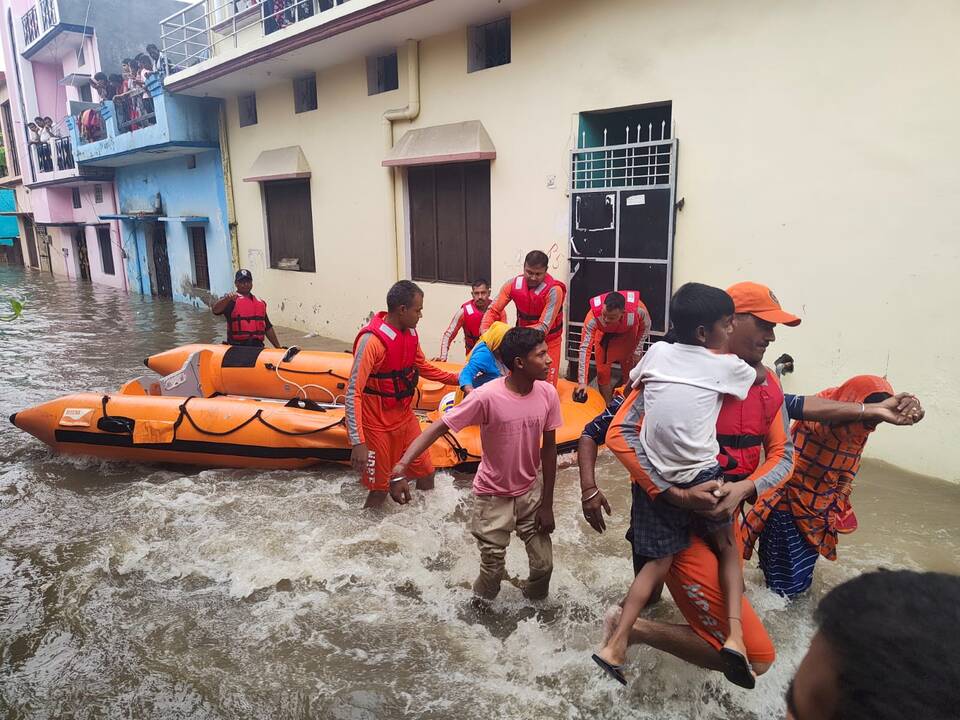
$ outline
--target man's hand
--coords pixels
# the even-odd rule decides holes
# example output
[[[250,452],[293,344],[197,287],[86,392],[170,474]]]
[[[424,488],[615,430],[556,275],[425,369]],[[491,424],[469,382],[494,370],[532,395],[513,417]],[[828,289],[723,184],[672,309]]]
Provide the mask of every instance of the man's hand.
[[[389,491],[391,497],[397,504],[404,505],[410,502],[411,496],[408,479],[403,478],[398,480],[391,480]]]
[[[367,469],[368,460],[369,454],[367,446],[364,442],[353,446],[351,454],[351,465],[353,470],[362,477]]]
[[[606,528],[602,510],[605,510],[607,515],[611,516],[611,507],[602,492],[598,490],[596,495],[594,495],[588,500],[582,502],[582,507],[585,518],[591,527],[597,532],[602,534]]]
[[[461,387],[464,397],[465,397],[471,393],[474,389],[472,385],[465,385]]]
[[[736,510],[755,492],[755,484],[748,479],[736,482],[718,483],[705,483],[690,490],[697,489],[706,485],[720,485],[711,493],[718,499],[715,507],[709,511],[701,511],[700,514],[711,519],[718,520],[731,518]]]
[[[899,393],[881,402],[865,406],[864,415],[864,420],[868,422],[884,422],[896,425],[911,425],[922,420],[925,413],[918,399],[910,393]]]
[[[587,386],[581,383],[573,393],[572,398],[575,402],[582,403],[586,402],[587,396]]]
[[[675,506],[695,512],[706,513],[714,510],[720,501],[717,493],[724,494],[723,485],[715,480],[686,489],[674,488],[664,491],[664,500]]]
[[[225,299],[231,300],[235,300],[239,297],[237,292],[231,292],[224,295]]]
[[[535,528],[538,533],[545,534],[551,534],[555,528],[555,522],[552,507],[541,505],[536,514],[535,521]]]

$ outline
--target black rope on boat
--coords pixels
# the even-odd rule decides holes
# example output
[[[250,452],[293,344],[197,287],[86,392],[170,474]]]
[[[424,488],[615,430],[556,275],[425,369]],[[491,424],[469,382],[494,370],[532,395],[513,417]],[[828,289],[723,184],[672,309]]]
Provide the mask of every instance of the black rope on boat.
[[[259,408],[253,415],[232,429],[220,432],[206,430],[198,426],[196,422],[189,413],[187,406],[193,395],[184,401],[179,407],[180,415],[174,424],[174,439],[176,439],[176,433],[185,418],[198,433],[210,436],[221,437],[235,433],[253,422],[257,421],[272,431],[288,436],[304,436],[324,432],[344,423],[344,417],[324,427],[301,432],[285,430],[269,423],[262,416],[263,409]]]

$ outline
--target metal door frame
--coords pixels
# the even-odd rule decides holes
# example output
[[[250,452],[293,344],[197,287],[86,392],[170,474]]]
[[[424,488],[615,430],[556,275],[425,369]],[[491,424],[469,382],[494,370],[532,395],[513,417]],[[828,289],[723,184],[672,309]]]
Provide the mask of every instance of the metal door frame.
[[[614,145],[576,148],[570,152],[571,171],[568,191],[571,207],[568,208],[568,262],[582,261],[614,264],[614,289],[619,291],[619,267],[621,263],[667,265],[667,279],[665,293],[665,331],[651,331],[651,339],[663,336],[669,328],[669,308],[673,282],[673,254],[676,208],[678,141],[674,136],[665,139]],[[632,194],[644,190],[669,190],[668,240],[666,258],[620,258],[620,220],[621,196],[624,192]],[[615,228],[614,257],[573,257],[569,252],[574,236],[574,204],[578,195],[588,193],[612,193],[615,198],[614,222]],[[669,148],[668,183],[627,184],[640,177],[636,163],[617,166],[617,160],[637,159],[636,149]],[[583,322],[568,321],[566,356],[568,361],[578,361],[579,339],[576,352],[570,346],[570,333],[574,328],[582,335]],[[581,185],[593,182],[591,177],[578,177],[578,173],[598,173],[602,173],[602,181],[598,187]],[[572,292],[568,291],[565,310],[569,319]],[[572,280],[576,273],[568,271],[568,287],[572,287]],[[589,166],[578,170],[578,163]],[[596,162],[603,162],[602,167],[596,168]],[[654,173],[655,180],[662,173]],[[625,171],[621,176],[616,173],[621,170]],[[577,158],[586,154],[589,158]],[[642,177],[649,178],[649,172]],[[649,158],[649,154],[641,157]]]

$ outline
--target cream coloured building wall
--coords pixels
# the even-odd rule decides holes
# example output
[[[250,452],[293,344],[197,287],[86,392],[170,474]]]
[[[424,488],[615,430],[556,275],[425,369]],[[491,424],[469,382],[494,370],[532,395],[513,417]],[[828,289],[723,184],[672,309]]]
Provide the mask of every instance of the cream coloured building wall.
[[[670,100],[679,144],[678,196],[686,199],[676,224],[674,286],[693,279],[723,286],[744,278],[767,283],[804,324],[781,330],[767,360],[786,350],[796,357],[798,370],[784,382],[788,391],[812,393],[860,373],[886,374],[897,389],[910,389],[923,397],[928,419],[915,429],[882,428],[869,443],[868,454],[916,471],[960,481],[960,462],[943,450],[960,430],[959,334],[948,314],[950,282],[960,269],[951,201],[960,189],[960,145],[951,120],[960,108],[953,77],[960,55],[952,33],[960,21],[960,5],[924,0],[908,6],[888,0],[802,3],[781,1],[702,2],[552,0],[527,7],[512,16],[512,63],[467,75],[465,30],[420,39],[422,113],[414,123],[398,123],[396,130],[481,119],[498,151],[491,168],[492,278],[497,285],[519,270],[519,259],[528,249],[558,247],[553,259],[561,278],[566,270],[569,152],[575,144],[578,112]],[[403,53],[399,91],[368,97],[362,57],[318,74],[319,110],[295,116],[289,78],[258,94],[259,125],[239,129],[235,97],[227,102],[242,261],[255,272],[257,292],[269,301],[273,321],[350,340],[396,278],[394,246],[388,235],[381,113],[407,103]],[[300,143],[312,169],[312,201],[318,272],[314,274],[268,270],[260,189],[241,180],[261,150]],[[442,329],[469,288],[428,284],[421,334],[427,356],[436,354]],[[397,190],[399,228],[405,229],[402,174]]]

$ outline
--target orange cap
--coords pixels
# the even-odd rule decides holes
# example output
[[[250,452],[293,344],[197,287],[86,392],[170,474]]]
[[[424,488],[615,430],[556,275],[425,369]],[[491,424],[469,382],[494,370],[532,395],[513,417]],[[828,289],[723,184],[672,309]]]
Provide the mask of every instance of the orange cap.
[[[736,313],[749,313],[762,320],[773,323],[795,326],[800,324],[801,318],[784,311],[775,295],[766,285],[750,282],[741,282],[727,288],[727,292],[734,301]]]

